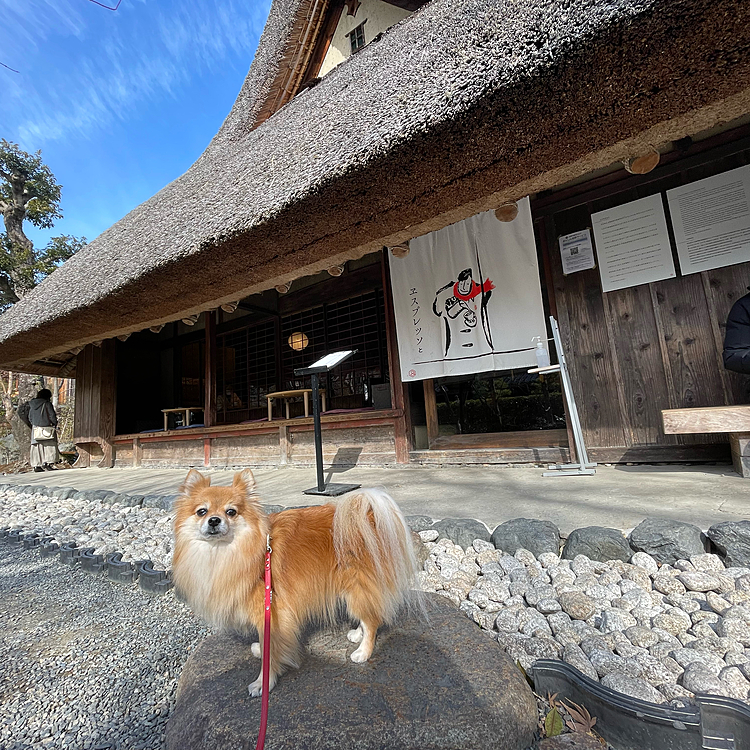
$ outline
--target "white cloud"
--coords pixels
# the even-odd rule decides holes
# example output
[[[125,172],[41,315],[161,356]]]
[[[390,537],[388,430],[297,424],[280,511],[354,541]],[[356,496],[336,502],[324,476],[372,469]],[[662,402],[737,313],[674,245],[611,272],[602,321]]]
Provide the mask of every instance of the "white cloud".
[[[6,22],[0,28],[0,61],[20,70],[21,75],[0,71],[0,90],[3,102],[0,127],[4,136],[19,141],[23,147],[37,149],[52,140],[62,139],[73,131],[85,134],[104,127],[116,119],[125,119],[138,106],[163,96],[176,95],[192,76],[218,70],[227,60],[245,56],[248,67],[267,15],[270,1],[247,2],[240,0],[200,0],[148,2],[124,0],[116,13],[82,0],[0,0],[0,11]]]

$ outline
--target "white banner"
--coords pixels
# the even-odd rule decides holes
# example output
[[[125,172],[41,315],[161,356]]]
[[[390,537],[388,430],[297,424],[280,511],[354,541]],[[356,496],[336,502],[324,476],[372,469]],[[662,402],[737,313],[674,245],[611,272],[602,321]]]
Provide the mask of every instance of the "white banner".
[[[404,258],[389,258],[402,377],[405,382],[422,379],[536,366],[534,337],[547,338],[529,199],[518,202],[518,216],[511,222],[501,222],[489,211],[410,241],[410,253]]]

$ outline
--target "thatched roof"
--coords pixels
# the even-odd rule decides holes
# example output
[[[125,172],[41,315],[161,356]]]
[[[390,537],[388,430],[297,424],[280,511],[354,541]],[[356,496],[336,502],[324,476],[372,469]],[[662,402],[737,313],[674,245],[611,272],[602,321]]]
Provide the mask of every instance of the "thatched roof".
[[[231,300],[452,222],[507,199],[550,187],[653,145],[696,132],[750,111],[750,2],[722,0],[434,0],[356,54],[253,130],[252,126],[281,77],[302,4],[298,0],[275,0],[255,59],[235,106],[217,136],[197,162],[183,175],[102,234],[0,318],[0,365],[34,369],[33,361],[102,338],[141,329]]]

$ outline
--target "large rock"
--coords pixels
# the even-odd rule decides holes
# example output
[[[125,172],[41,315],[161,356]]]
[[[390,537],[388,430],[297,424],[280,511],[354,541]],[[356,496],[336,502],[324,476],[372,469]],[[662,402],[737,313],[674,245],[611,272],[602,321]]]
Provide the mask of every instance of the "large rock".
[[[475,750],[482,747],[522,750],[530,745],[537,722],[537,704],[521,673],[496,642],[441,597],[435,595],[428,598],[429,621],[412,617],[400,626],[380,633],[372,658],[364,664],[354,664],[346,657],[355,647],[347,641],[344,629],[318,633],[311,638],[301,669],[283,675],[270,697],[266,750],[379,750],[386,747],[390,750]],[[247,685],[257,677],[260,662],[250,655],[249,640],[230,635],[210,635],[189,658],[180,679],[176,705],[166,729],[166,750],[218,750],[255,746],[262,700],[248,696]]]
[[[473,519],[446,518],[434,523],[431,527],[439,532],[440,537],[447,537],[456,544],[465,549],[472,545],[474,539],[490,540],[490,533],[484,524],[477,520]]]
[[[671,520],[655,518],[647,518],[632,531],[629,537],[630,545],[634,550],[648,553],[660,564],[673,564],[678,560],[683,559],[688,560],[691,556],[705,553],[705,543],[703,534],[699,528],[691,524]]]
[[[750,567],[750,520],[728,521],[713,525],[707,530],[707,536],[725,558],[727,566],[736,567]]]
[[[562,558],[572,560],[578,555],[584,555],[590,559],[603,562],[614,560],[629,561],[633,553],[622,532],[611,528],[593,526],[576,529],[569,535],[562,553]]]
[[[560,540],[560,533],[558,527],[552,522],[542,520],[518,518],[503,523],[496,527],[490,539],[496,548],[512,555],[521,548],[531,551],[537,558],[544,553],[552,553],[559,556]]]

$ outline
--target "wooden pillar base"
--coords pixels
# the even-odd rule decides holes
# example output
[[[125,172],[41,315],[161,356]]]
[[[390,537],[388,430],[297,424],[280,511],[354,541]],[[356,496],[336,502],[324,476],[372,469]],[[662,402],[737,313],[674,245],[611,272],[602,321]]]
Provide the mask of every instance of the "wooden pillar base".
[[[750,478],[750,432],[742,433],[730,433],[730,444],[734,469],[741,477]]]

